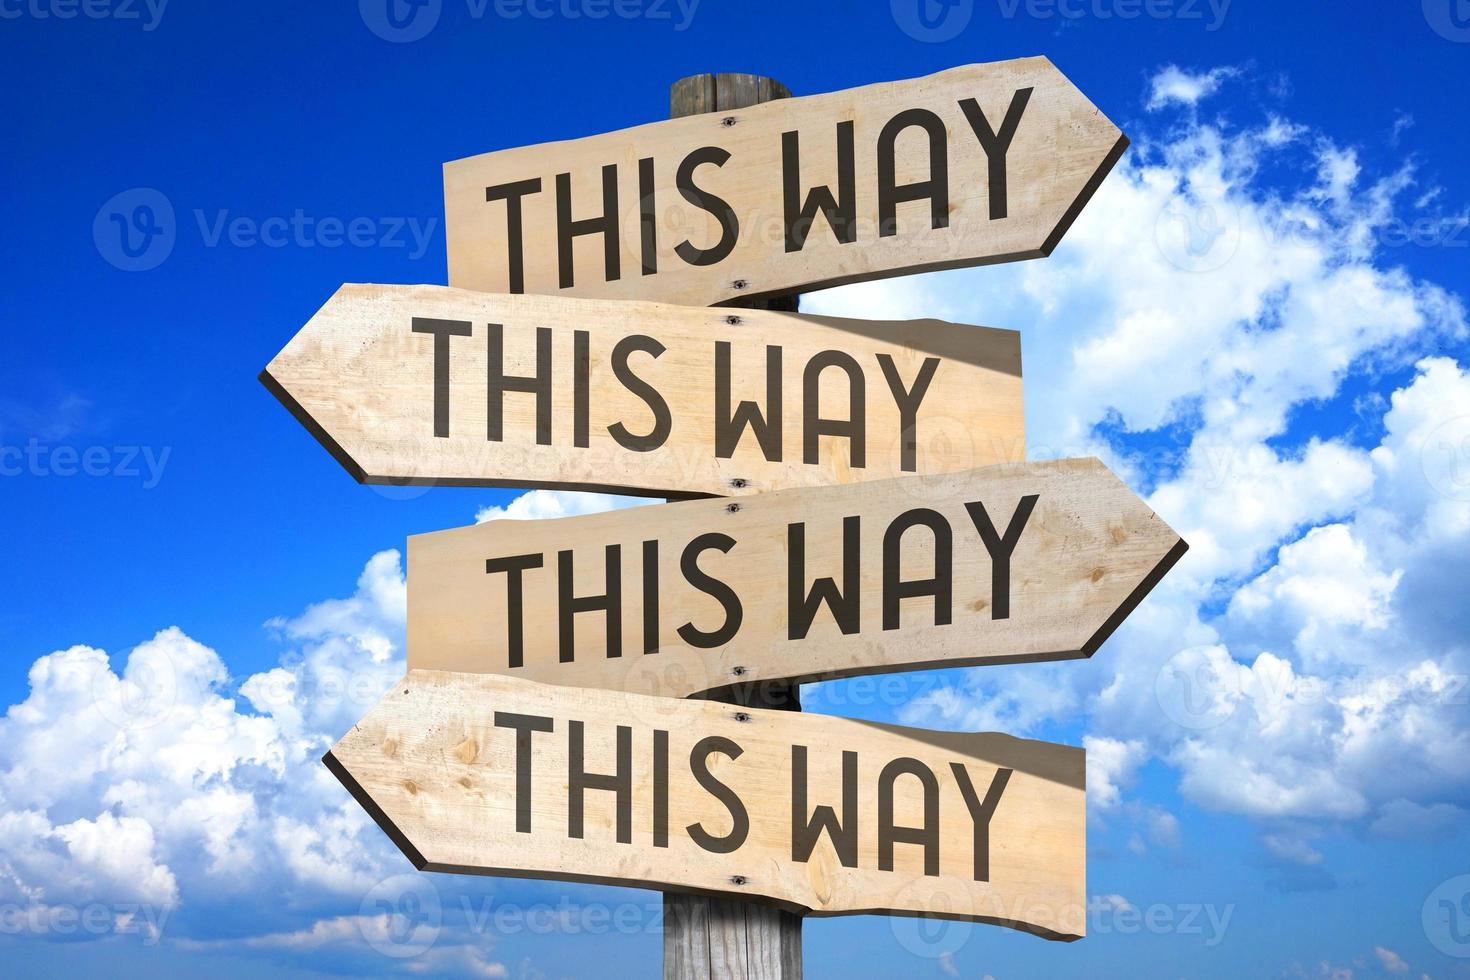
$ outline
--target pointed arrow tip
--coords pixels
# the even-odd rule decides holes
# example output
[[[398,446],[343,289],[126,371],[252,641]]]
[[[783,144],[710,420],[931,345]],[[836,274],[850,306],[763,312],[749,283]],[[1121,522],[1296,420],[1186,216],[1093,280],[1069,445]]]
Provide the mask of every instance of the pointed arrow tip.
[[[1128,137],[1119,130],[1117,139],[1112,147],[1047,238],[1039,248],[1043,257],[1049,257],[1094,195],[1108,175],[1130,145]]]
[[[358,483],[366,483],[369,479],[368,474],[296,399],[289,391],[271,372],[268,365],[259,375],[259,380],[266,388]]]
[[[413,865],[416,870],[425,870],[428,864],[426,859],[401,830],[335,755],[330,749],[322,758],[322,762],[359,804],[374,820],[383,831]]]
[[[1090,658],[1183,556],[1188,551],[1189,545],[1181,536],[1171,548],[1134,590],[1082,647],[1081,651],[1084,656]]]

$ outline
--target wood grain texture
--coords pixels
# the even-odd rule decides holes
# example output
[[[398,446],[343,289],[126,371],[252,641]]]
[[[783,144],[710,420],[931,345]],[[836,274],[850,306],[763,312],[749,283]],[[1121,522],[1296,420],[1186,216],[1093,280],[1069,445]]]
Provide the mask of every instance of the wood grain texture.
[[[1085,931],[1084,753],[1080,749],[992,734],[938,733],[822,716],[537,684],[507,677],[412,670],[324,759],[419,869],[587,881],[770,900],[782,907],[818,915],[879,912],[967,919],[1019,928],[1052,939],[1075,940]],[[572,742],[580,736],[583,772],[625,777],[628,830],[619,833],[619,792],[589,787],[581,798],[581,837],[572,836]],[[826,830],[794,856],[792,842],[819,806],[830,806],[844,828],[856,826],[851,851]],[[507,725],[507,714],[543,719],[531,742],[531,768],[523,784],[518,778],[518,733]],[[887,826],[930,830],[929,845],[885,832],[880,800],[892,800]],[[659,836],[655,784],[666,771],[666,837]],[[996,795],[988,816],[977,822],[964,785],[980,796]],[[844,752],[853,753],[854,807],[844,803]],[[703,773],[737,802],[722,800],[695,776],[694,755],[702,759]],[[806,747],[806,779],[796,781],[793,745]],[[657,762],[655,732],[667,733],[667,766]],[[714,850],[698,842],[695,828],[728,843]],[[697,744],[708,737],[727,740],[719,750],[696,753]],[[910,770],[885,782],[882,775],[897,759]],[[620,737],[631,746],[625,767],[615,761]],[[736,806],[744,813],[746,831],[734,837]],[[751,956],[750,950],[728,949],[726,964]],[[806,787],[805,812],[794,804],[797,784]],[[886,869],[881,840],[891,838]],[[934,775],[928,791],[920,771]]]
[[[1047,256],[1124,150],[1128,141],[1045,57],[955,68],[932,76],[668,120],[584,139],[502,150],[448,163],[443,170],[450,285],[483,290],[651,299],[702,306],[922,271]],[[935,227],[928,200],[897,203],[892,234],[881,234],[879,150],[881,132],[897,115],[912,110],[932,112],[942,130],[947,175],[947,226]],[[800,201],[814,185],[838,189],[838,126],[853,126],[853,240],[843,243],[819,214],[801,250],[787,251],[782,134],[798,133]],[[1006,209],[1003,217],[992,217],[989,158],[960,102],[971,98],[997,134],[1018,90],[1032,89],[1006,155]],[[678,254],[679,247],[712,250],[725,238],[720,221],[680,192],[677,172],[690,153],[712,147],[723,163],[706,162],[691,171],[690,184],[726,202],[739,225],[728,252],[696,266]],[[893,138],[893,183],[900,187],[931,178],[930,144],[922,129],[910,127]],[[565,217],[569,222],[605,218],[615,225],[616,276],[611,275],[603,233],[569,236],[571,286],[563,286],[557,181],[566,174]],[[487,190],[521,182],[539,189],[517,197],[522,234],[510,233],[511,203]],[[604,191],[605,167],[615,167],[616,210],[609,219]],[[520,242],[520,289],[515,288],[512,241]],[[640,160],[653,160],[651,184],[640,179]],[[656,232],[651,254],[645,254],[645,230]]]
[[[513,674],[544,682],[676,696],[771,680],[807,680],[936,667],[1063,659],[1090,655],[1185,551],[1181,538],[1095,458],[992,466],[963,473],[762,494],[737,500],[692,501],[589,516],[527,522],[507,520],[410,537],[408,544],[408,662],[410,667]],[[940,623],[932,595],[898,599],[893,623],[885,622],[885,538],[895,519],[919,513],[948,528],[950,561],[938,561],[938,532],[914,525],[890,542],[899,582],[941,577],[950,584],[949,623]],[[1015,539],[1005,596],[996,595],[995,568],[970,504],[983,506],[998,535],[1005,532],[1028,496],[1036,498]],[[815,580],[828,577],[857,615],[845,633],[829,601],[816,608],[806,634],[795,636],[791,581],[802,606]],[[609,592],[609,564],[619,573],[618,620],[609,632],[607,611],[562,607],[562,568],[567,567],[568,599],[587,601]],[[512,616],[510,575],[486,564],[520,556],[521,616]],[[718,587],[687,573],[691,565],[737,598],[738,629]],[[793,525],[801,526],[805,564],[791,575]],[[520,622],[522,666],[514,667],[512,625]],[[1003,619],[996,603],[1009,600]]]
[[[1015,332],[928,320],[875,322],[764,311],[692,309],[659,304],[488,294],[435,286],[344,285],[271,362],[261,379],[358,480],[372,483],[554,487],[679,497],[746,494],[795,486],[818,486],[897,476],[905,470],[905,442],[912,440],[912,471],[928,475],[1025,458],[1019,334]],[[805,462],[806,367],[828,350],[853,358],[862,390],[863,466],[854,466],[853,438],[819,434],[815,463]],[[716,450],[716,418],[728,419],[740,402],[751,401],[775,424],[766,382],[771,347],[781,349],[779,451],[769,451],[747,427],[723,459]],[[503,417],[498,441],[490,441],[488,372],[493,365],[506,376],[535,377],[542,330],[549,331],[551,393],[547,407],[550,444],[540,443],[537,394],[510,389],[498,397]],[[842,366],[817,371],[816,406],[825,419],[849,419],[853,383]],[[668,405],[669,432],[658,448],[630,449],[613,432],[646,437],[656,424],[647,399],[618,377],[619,368],[643,379]],[[577,337],[587,334],[585,447],[578,443]],[[436,423],[436,348],[447,344],[446,430]],[[906,434],[900,405],[933,358],[933,373]],[[729,343],[729,406],[722,413],[717,397],[717,348]],[[614,360],[616,344],[636,335],[653,339],[665,349],[656,357],[645,350]],[[414,329],[415,319],[457,321],[468,335],[440,337]],[[502,357],[491,364],[491,324],[499,324]],[[903,395],[896,395],[881,358],[888,358]]]

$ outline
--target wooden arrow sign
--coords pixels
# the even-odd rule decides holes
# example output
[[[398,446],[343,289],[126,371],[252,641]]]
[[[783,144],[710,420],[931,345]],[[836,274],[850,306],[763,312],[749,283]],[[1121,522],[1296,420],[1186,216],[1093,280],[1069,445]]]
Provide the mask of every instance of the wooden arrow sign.
[[[1090,656],[1185,551],[1185,543],[1099,461],[1091,458],[993,467],[962,473],[763,494],[735,500],[694,501],[618,513],[534,522],[502,521],[411,537],[408,544],[408,663],[413,668],[499,673],[583,687],[683,696],[743,683],[779,679],[799,681],[911,669]]]
[[[412,670],[323,760],[420,870],[575,880],[767,899],[815,915],[882,912],[968,919],[1020,928],[1051,939],[1076,940],[1085,929],[1084,753],[1080,749],[994,734],[954,734],[907,729],[831,717],[546,685],[505,677]]]
[[[915,473],[934,474],[1024,458],[1020,347],[1017,333],[934,321],[871,322],[763,311],[691,309],[657,304],[486,294],[442,287],[345,285],[267,367],[261,379],[357,479],[365,482],[557,487],[677,497],[747,494],[784,487],[829,485]]]
[[[959,68],[922,78],[664,121],[585,139],[494,152],[449,163],[443,168],[450,285],[482,290],[650,299],[701,306],[923,271],[1048,256],[1128,144],[1126,138],[1046,58],[1039,57]]]

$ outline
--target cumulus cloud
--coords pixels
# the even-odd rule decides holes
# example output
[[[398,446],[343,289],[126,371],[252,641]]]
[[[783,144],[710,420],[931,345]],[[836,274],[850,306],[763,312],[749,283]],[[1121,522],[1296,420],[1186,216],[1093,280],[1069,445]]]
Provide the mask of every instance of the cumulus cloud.
[[[317,760],[333,740],[371,706],[403,671],[404,579],[398,554],[389,550],[370,559],[352,596],[320,603],[270,626],[294,646],[273,669],[250,676],[233,689],[229,672],[217,652],[171,626],[120,657],[117,670],[106,652],[82,645],[44,655],[30,667],[28,697],[8,709],[0,726],[0,900],[34,910],[102,905],[123,916],[176,923],[196,912],[197,931],[210,931],[208,911],[246,899],[263,918],[342,900],[355,907],[362,894],[403,859]]]
[[[324,751],[368,710],[405,671],[406,584],[400,553],[388,549],[369,558],[350,594],[313,603],[297,614],[269,620],[266,631],[287,647],[276,667],[234,679],[217,652],[172,626],[117,657],[83,645],[41,656],[30,667],[28,696],[0,717],[0,903],[21,907],[24,926],[44,936],[52,919],[81,909],[108,920],[83,932],[91,937],[136,935],[192,954],[226,953],[318,962],[325,954],[343,972],[504,977],[509,971],[494,955],[494,936],[468,917],[469,895],[456,885],[453,906],[430,878],[411,872],[403,857],[319,761]]]
[[[1301,538],[1280,548],[1276,564],[1235,593],[1230,600],[1229,615],[1250,624],[1262,637],[1288,637],[1304,663],[1329,663],[1342,651],[1343,633],[1382,633],[1390,621],[1390,602],[1403,571],[1385,572],[1348,525],[1339,523],[1312,528]]]

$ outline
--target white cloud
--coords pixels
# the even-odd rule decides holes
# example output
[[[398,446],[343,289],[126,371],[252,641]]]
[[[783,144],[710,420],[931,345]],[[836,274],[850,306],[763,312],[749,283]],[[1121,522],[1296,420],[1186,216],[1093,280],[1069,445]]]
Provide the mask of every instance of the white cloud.
[[[533,490],[517,496],[506,506],[486,506],[476,512],[476,524],[505,519],[518,520],[548,519],[598,513],[661,502],[653,498],[570,491]]]
[[[373,556],[360,576],[355,594],[346,599],[330,599],[311,605],[302,614],[290,619],[275,618],[266,625],[281,631],[287,638],[297,641],[339,641],[349,643],[375,663],[385,663],[394,653],[396,636],[400,635],[406,621],[407,596],[406,581],[399,567],[400,559],[397,551],[387,550]]]
[[[1348,524],[1332,524],[1313,528],[1303,537],[1280,548],[1276,565],[1236,592],[1230,600],[1229,615],[1244,623],[1261,637],[1289,638],[1304,663],[1311,665],[1329,665],[1347,649],[1346,635],[1381,634],[1391,621],[1390,602],[1403,572],[1382,570]]]
[[[1148,807],[1146,813],[1146,826],[1150,840],[1155,844],[1170,850],[1176,850],[1182,845],[1182,832],[1179,820],[1175,815],[1157,807]]]
[[[1273,547],[1300,525],[1314,523],[1346,514],[1365,498],[1373,484],[1373,470],[1367,454],[1335,441],[1311,441],[1296,459],[1282,454],[1256,440],[1231,442],[1224,471],[1207,470],[1202,463],[1203,446],[1191,445],[1179,477],[1161,485],[1148,500],[1190,544],[1191,550],[1180,566],[1181,577],[1188,577],[1196,587],[1215,581],[1232,581],[1254,570]]]
[[[1261,840],[1269,853],[1278,860],[1305,866],[1316,866],[1322,863],[1324,856],[1301,837],[1283,833],[1270,833],[1262,836]]]
[[[984,682],[983,674],[970,675],[964,688],[938,687],[912,698],[899,709],[899,720],[905,725],[975,731],[1008,731],[1029,729],[1043,719],[1064,714],[1078,703],[1075,691],[1054,682],[1055,665],[1037,665],[1034,669],[1014,675],[1004,690],[982,691],[978,685]]]
[[[1147,110],[1154,111],[1170,104],[1180,104],[1192,107],[1205,98],[1215,93],[1224,81],[1239,73],[1234,68],[1218,68],[1202,73],[1193,73],[1170,64],[1151,80],[1151,92],[1147,105]]]
[[[402,859],[317,760],[325,749],[402,674],[403,577],[396,551],[369,560],[353,597],[320,603],[294,619],[274,623],[283,635],[302,644],[277,668],[248,678],[239,688],[246,704],[229,693],[229,672],[216,652],[172,627],[128,652],[115,673],[105,652],[80,646],[42,656],[31,667],[29,695],[0,718],[0,900],[43,908],[64,903],[142,903],[150,920],[178,908],[229,902],[246,896],[290,894],[299,902],[341,894],[351,901]]]
[[[1415,382],[1392,393],[1390,408],[1383,420],[1388,433],[1380,446],[1372,451],[1372,460],[1377,469],[1381,492],[1374,518],[1390,530],[1405,536],[1407,544],[1430,543],[1429,538],[1455,539],[1470,531],[1470,398],[1470,373],[1448,357],[1430,357],[1418,362]]]
[[[0,812],[0,879],[10,883],[11,900],[35,905],[85,904],[98,895],[106,895],[115,903],[134,902],[165,910],[172,909],[178,902],[178,883],[170,870],[158,862],[154,831],[147,821],[134,817],[119,817],[104,811],[94,819],[83,818],[56,825],[43,810]]]
[[[1384,970],[1390,973],[1401,974],[1409,972],[1409,966],[1396,952],[1382,946],[1375,946],[1373,951],[1375,956]]]
[[[1127,899],[1118,893],[1111,893],[1104,895],[1094,895],[1089,903],[1094,909],[1105,910],[1115,913],[1130,910],[1136,907]]]
[[[1089,805],[1104,810],[1116,808],[1122,800],[1122,788],[1133,779],[1137,769],[1147,758],[1145,746],[1136,740],[1127,742],[1104,737],[1088,736],[1083,739],[1087,755],[1087,793]]]

